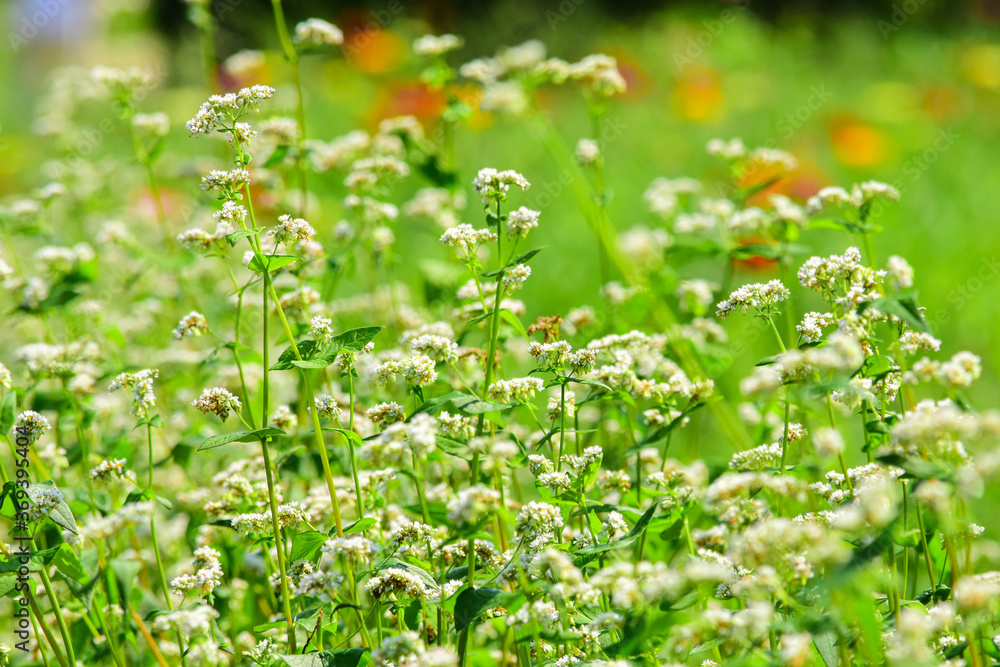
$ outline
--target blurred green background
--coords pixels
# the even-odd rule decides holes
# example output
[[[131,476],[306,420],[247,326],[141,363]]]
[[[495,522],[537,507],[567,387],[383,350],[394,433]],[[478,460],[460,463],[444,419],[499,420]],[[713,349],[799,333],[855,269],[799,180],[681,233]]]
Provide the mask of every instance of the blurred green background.
[[[943,340],[942,358],[966,348],[984,357],[984,378],[968,392],[977,407],[995,406],[998,389],[1000,263],[1000,39],[997,2],[757,3],[616,3],[594,0],[470,3],[404,1],[368,3],[288,2],[289,23],[314,15],[342,27],[349,57],[315,57],[304,60],[309,137],[327,140],[359,127],[373,131],[381,118],[410,113],[431,125],[443,104],[418,78],[425,63],[411,54],[411,40],[427,32],[464,34],[467,44],[450,62],[457,64],[533,38],[545,42],[549,55],[572,61],[593,52],[615,55],[630,91],[608,104],[607,181],[613,195],[608,212],[618,231],[659,224],[643,205],[642,193],[656,177],[689,176],[713,182],[724,176],[717,162],[703,153],[710,137],[742,137],[749,146],[772,145],[795,153],[801,166],[781,188],[802,201],[822,186],[878,179],[902,189],[902,201],[887,208],[877,220],[885,229],[873,242],[882,266],[890,254],[904,255],[917,269],[916,283],[934,333]],[[209,201],[198,191],[198,167],[188,158],[212,152],[204,143],[188,139],[183,124],[209,94],[202,76],[198,40],[182,2],[25,0],[5,4],[5,45],[0,51],[0,202],[48,183],[41,160],[79,149],[32,130],[57,101],[44,97],[53,67],[150,65],[165,79],[142,104],[142,111],[166,111],[174,125],[158,170],[173,201]],[[529,306],[525,321],[599,301],[596,246],[570,191],[558,186],[560,170],[529,125],[516,118],[479,115],[457,137],[458,167],[468,193],[474,172],[484,166],[516,169],[533,181],[534,189],[511,203],[542,209],[542,223],[532,244],[547,246],[522,297]],[[269,3],[250,0],[216,0],[218,61],[243,48],[268,50],[268,61],[257,79],[280,87],[268,112],[291,114],[294,100],[274,32]],[[66,245],[86,239],[109,216],[143,226],[142,174],[135,165],[115,172],[107,187],[126,190],[129,208],[80,210],[78,225],[48,231],[53,241]],[[540,92],[538,101],[570,148],[590,131],[585,105],[574,90]],[[400,221],[396,277],[406,279],[420,258],[445,258],[434,230]],[[327,234],[340,218],[341,175],[327,173],[312,180],[323,211],[312,224]],[[115,168],[129,165],[127,135],[113,128],[87,153]],[[810,232],[803,240],[816,253],[840,252],[857,241],[836,232]],[[105,102],[94,101],[73,112],[95,128],[112,115]],[[196,211],[178,204],[170,210],[175,232],[191,226]],[[777,277],[775,268],[762,264],[755,272],[736,275],[735,284]],[[414,174],[399,189],[399,204],[425,183]],[[464,221],[482,220],[471,196]],[[43,26],[32,18],[55,7]],[[717,272],[685,275],[720,280]]]

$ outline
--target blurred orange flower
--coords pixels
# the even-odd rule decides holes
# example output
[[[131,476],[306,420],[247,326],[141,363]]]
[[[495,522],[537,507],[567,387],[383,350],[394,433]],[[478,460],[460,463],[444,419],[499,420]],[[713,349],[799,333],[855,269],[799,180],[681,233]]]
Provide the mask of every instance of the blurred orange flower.
[[[889,149],[888,139],[882,131],[858,118],[848,114],[839,114],[830,123],[830,140],[837,159],[846,165],[864,167],[871,167],[883,165],[888,157]]]
[[[724,99],[720,84],[720,79],[717,73],[709,68],[697,66],[691,66],[685,70],[674,90],[672,96],[673,107],[678,117],[683,120],[705,123],[716,119],[719,115]]]

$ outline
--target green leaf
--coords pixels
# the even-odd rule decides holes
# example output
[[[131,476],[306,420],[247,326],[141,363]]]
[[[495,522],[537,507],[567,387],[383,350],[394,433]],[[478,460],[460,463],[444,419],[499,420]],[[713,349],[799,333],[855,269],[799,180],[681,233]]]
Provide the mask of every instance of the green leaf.
[[[949,471],[934,462],[915,457],[906,457],[896,454],[885,455],[877,458],[883,463],[901,468],[905,471],[904,478],[922,480],[930,479],[947,480],[951,479],[952,475]]]
[[[269,272],[277,270],[299,260],[299,257],[290,255],[263,255],[255,256],[249,263],[248,268],[257,273],[263,273],[265,269]]]
[[[383,330],[384,326],[368,326],[350,330],[333,337],[328,343],[322,345],[313,340],[307,340],[297,343],[299,354],[303,359],[299,360],[291,346],[283,352],[271,370],[287,370],[293,368],[300,368],[311,369],[324,368],[335,362],[337,357],[344,351],[358,353]]]
[[[337,649],[302,655],[278,655],[277,657],[290,667],[359,667],[372,661],[367,653],[367,649],[356,648],[354,649]]]
[[[602,553],[631,545],[639,539],[649,524],[659,506],[659,503],[653,503],[651,507],[646,511],[626,536],[616,540],[607,543],[581,549],[573,554],[580,557],[587,557],[596,556]]]
[[[865,359],[864,363],[852,376],[860,375],[865,378],[876,380],[882,379],[891,372],[900,370],[892,358],[879,355],[874,355]]]
[[[917,301],[917,292],[912,290],[902,292],[873,301],[864,302],[859,305],[857,311],[859,315],[869,308],[874,308],[881,312],[894,316],[905,322],[917,331],[926,332],[931,331],[920,311]]]
[[[526,340],[529,340],[528,336],[525,329],[514,313],[508,309],[504,308],[500,310],[501,317],[509,323],[515,330],[520,335]]]
[[[84,569],[78,557],[68,544],[62,543],[56,548],[56,552],[52,560],[58,571],[67,577],[80,583],[87,583],[91,579]]]
[[[361,533],[376,525],[377,521],[375,518],[369,517],[367,518],[361,519],[346,527],[345,527],[343,532],[346,534],[351,533]]]
[[[470,626],[484,611],[496,607],[505,607],[521,595],[517,593],[511,593],[499,589],[485,588],[467,588],[460,593],[456,601],[454,613],[455,619],[455,630],[459,632]]]
[[[13,392],[9,392],[0,404],[0,434],[8,434],[14,425],[16,417],[16,394]]]
[[[290,149],[290,145],[278,145],[275,149],[264,165],[264,168],[270,168],[282,162],[288,154]]]
[[[272,437],[286,434],[283,430],[273,427],[268,428],[217,435],[207,438],[197,450],[202,451],[219,447],[235,442],[245,442],[243,443],[258,441],[262,437]]]
[[[298,359],[293,348],[289,345],[281,354],[270,370],[289,370],[295,368],[292,362]],[[297,348],[302,359],[312,359],[320,353],[321,349],[318,343],[312,340],[305,340],[297,343]]]
[[[502,411],[513,408],[515,406],[496,403],[482,400],[474,396],[466,394],[451,401],[455,408],[468,415],[476,415]]]
[[[49,514],[48,518],[62,528],[69,531],[74,534],[78,534],[77,527],[74,516],[69,506],[63,497]],[[37,504],[37,499],[41,497],[43,491],[54,490],[58,490],[54,482],[50,480],[30,484],[26,490],[28,496],[33,504]]]
[[[235,247],[238,243],[241,240],[248,237],[259,234],[265,228],[261,227],[245,230],[241,230],[228,234],[225,238],[231,247]]]
[[[338,352],[345,351],[358,353],[382,331],[386,327],[382,326],[366,326],[346,331],[334,337],[330,343],[330,348],[336,348]]]
[[[305,531],[294,536],[292,544],[292,550],[288,561],[293,563],[300,559],[313,560],[328,537],[325,533],[318,531]]]
[[[544,247],[531,250],[515,258],[508,263],[508,266],[515,266],[519,264],[525,263],[528,261],[544,249]]]

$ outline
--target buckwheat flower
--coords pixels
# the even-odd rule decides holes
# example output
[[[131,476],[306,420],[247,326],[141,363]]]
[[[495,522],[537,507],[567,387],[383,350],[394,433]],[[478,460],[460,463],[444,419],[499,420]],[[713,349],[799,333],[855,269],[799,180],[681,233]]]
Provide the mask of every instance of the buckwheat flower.
[[[773,280],[767,283],[757,283],[745,285],[733,292],[727,300],[720,302],[717,306],[717,316],[721,319],[736,311],[745,313],[749,307],[767,313],[772,312],[775,306],[790,297],[790,293],[779,280]]]
[[[224,421],[228,418],[230,411],[234,411],[239,412],[242,406],[239,399],[226,389],[218,387],[208,389],[204,389],[200,397],[192,401],[191,405],[204,414],[212,413],[218,416]]]
[[[437,362],[452,363],[458,359],[458,345],[450,339],[443,336],[437,336],[430,334],[426,334],[416,337],[411,341],[410,346],[412,351],[430,358]]]
[[[169,133],[170,124],[169,117],[164,113],[152,113],[148,114],[134,114],[132,121],[133,126],[140,135],[152,138],[160,138],[165,136]]]
[[[0,388],[11,390],[12,386],[12,376],[8,368],[0,362]]]
[[[761,471],[768,467],[776,466],[781,456],[783,446],[779,443],[766,444],[736,453],[728,464],[731,469],[739,471]]]
[[[27,437],[30,443],[36,442],[46,432],[52,428],[48,419],[37,412],[29,410],[19,414],[16,422],[15,431],[19,437]]]
[[[729,231],[735,235],[741,237],[752,236],[761,233],[769,228],[771,224],[771,218],[768,213],[757,207],[751,207],[734,212],[726,221],[726,225]]]
[[[278,428],[286,431],[295,429],[298,424],[298,418],[287,405],[279,405],[272,416],[271,419],[273,425]]]
[[[887,261],[888,277],[901,289],[905,289],[913,286],[914,271],[912,267],[903,257],[895,255],[891,255]]]
[[[319,396],[314,398],[316,408],[320,416],[325,419],[339,421],[341,416],[336,399],[328,394],[324,393]]]
[[[712,303],[714,290],[718,289],[718,285],[709,281],[700,279],[684,280],[678,286],[675,293],[680,302],[681,310],[687,312],[705,313],[707,309]]]
[[[172,333],[174,341],[178,341],[186,337],[194,337],[201,336],[208,333],[208,322],[204,315],[196,311],[192,311],[182,319]]]
[[[469,527],[478,523],[499,506],[500,500],[500,493],[488,487],[476,485],[459,492],[447,505],[449,520],[461,528]]]
[[[413,44],[413,50],[414,54],[422,56],[440,56],[460,48],[464,45],[464,40],[459,36],[451,34],[439,35],[441,36],[429,35],[423,36],[415,40]]]
[[[966,387],[971,385],[973,381],[979,378],[981,374],[981,358],[967,350],[955,354],[949,361],[941,363],[936,374],[938,381],[945,385],[953,387]]]
[[[563,415],[563,399],[561,395],[549,397],[547,408],[547,419],[553,421],[561,419]],[[575,400],[575,393],[571,391],[565,391],[565,413],[567,419],[572,419],[575,415],[576,411]]]
[[[127,474],[125,467],[127,462],[126,459],[117,459],[113,460],[104,460],[97,466],[90,470],[90,475],[91,479],[97,482],[102,482],[110,480],[113,476],[119,479],[125,479]]]
[[[202,178],[201,190],[206,191],[210,191],[216,189],[220,189],[228,191],[236,190],[245,185],[250,183],[250,173],[245,169],[235,169],[227,171],[213,170],[207,175]]]
[[[833,428],[820,428],[813,433],[813,443],[818,455],[822,457],[830,457],[837,456],[843,453],[845,448],[843,440],[838,430]]]
[[[796,328],[801,336],[803,342],[818,342],[822,337],[823,333],[823,329],[832,325],[834,321],[833,315],[829,313],[809,312],[804,315],[801,323]]]
[[[307,242],[312,240],[315,235],[315,231],[308,222],[300,218],[294,218],[290,215],[286,214],[279,216],[278,220],[280,224],[269,231],[269,235],[273,237],[276,243],[290,245],[300,242]]]
[[[581,138],[576,145],[574,156],[578,163],[584,166],[588,166],[596,163],[599,159],[601,155],[600,144],[594,140],[586,138]]]
[[[526,238],[530,230],[537,227],[540,212],[523,206],[510,213],[507,220],[508,236],[512,239],[516,237]]]
[[[478,249],[482,244],[497,241],[497,235],[488,229],[477,229],[468,224],[461,224],[445,231],[440,238],[440,242],[445,246],[455,248],[459,251],[461,258],[468,261],[474,258]]]
[[[394,402],[377,404],[365,412],[366,417],[375,425],[385,428],[394,423],[404,421],[406,417],[404,408],[400,405]]]
[[[219,612],[210,606],[202,604],[192,609],[181,609],[161,614],[155,617],[151,623],[152,629],[158,632],[167,632],[173,630],[179,631],[183,636],[188,638],[210,634],[213,620],[219,618]]]
[[[728,141],[716,138],[710,140],[706,146],[706,152],[710,155],[728,160],[734,160],[742,158],[746,156],[748,152],[746,147],[741,138],[734,138]]]
[[[34,522],[40,521],[50,516],[53,511],[64,501],[64,496],[57,488],[42,488],[34,491],[30,497],[31,503],[27,510],[27,521]]]
[[[783,150],[765,147],[759,147],[752,150],[748,157],[748,161],[751,165],[759,167],[774,167],[786,170],[794,170],[798,165],[797,159],[791,154]]]
[[[226,131],[225,134],[228,141],[232,146],[241,146],[246,147],[256,138],[257,134],[248,123],[242,122],[238,122],[233,124],[232,128]]]
[[[829,186],[823,188],[815,195],[808,200],[806,209],[807,213],[814,214],[822,211],[825,206],[832,204],[836,204],[851,203],[851,195],[844,188],[837,186]]]
[[[900,197],[898,189],[888,184],[877,181],[867,181],[852,187],[852,202],[860,208],[865,203],[877,198],[881,198],[898,201]]]
[[[335,336],[331,328],[332,320],[321,316],[314,316],[310,321],[309,335],[315,340],[324,343],[329,342]]]
[[[530,184],[525,177],[515,171],[509,170],[501,172],[492,168],[484,168],[479,171],[473,182],[474,189],[481,197],[484,205],[488,205],[494,201],[506,201],[511,185],[519,186],[522,191],[529,188]]]
[[[329,554],[335,556],[343,556],[352,562],[369,561],[376,553],[376,545],[370,540],[362,536],[358,535],[356,536],[349,536],[328,539],[323,545],[321,549],[323,553]]]
[[[596,352],[591,349],[581,349],[571,353],[567,359],[567,363],[576,375],[583,375],[593,369],[596,364]]]
[[[513,400],[523,403],[527,401],[544,388],[544,383],[541,379],[532,377],[510,379],[508,380],[500,380],[488,386],[488,395],[493,399],[507,403]]]
[[[435,360],[421,353],[417,353],[401,360],[385,362],[376,369],[376,376],[380,385],[385,383],[396,375],[401,375],[410,387],[421,387],[429,385],[436,381],[438,375],[435,369]]]
[[[375,599],[380,600],[384,597],[394,601],[403,598],[423,599],[427,597],[428,591],[423,580],[418,576],[406,569],[398,568],[387,568],[371,578],[366,584],[366,589]]]
[[[250,650],[241,652],[246,657],[255,664],[265,666],[270,665],[273,661],[279,649],[278,644],[269,639],[265,639],[258,642],[254,648]]]
[[[502,279],[502,283],[505,294],[509,294],[523,287],[524,283],[531,274],[531,268],[523,263],[518,265],[505,271]]]
[[[515,529],[518,535],[530,540],[543,534],[552,533],[563,526],[563,519],[561,513],[557,507],[543,502],[532,501],[523,507],[517,516]]]
[[[221,553],[211,547],[205,546],[197,549],[194,553],[195,558],[193,564],[194,574],[184,574],[173,579],[170,583],[173,593],[183,595],[196,590],[199,595],[206,596],[211,594],[217,586],[221,586],[224,573],[220,561]]]
[[[619,71],[616,59],[605,54],[593,54],[585,57],[580,61],[570,66],[570,78],[580,82],[596,95],[607,97],[626,92],[627,82]]]
[[[899,339],[901,350],[906,354],[914,354],[919,351],[940,351],[941,341],[928,333],[906,330],[901,334]]]
[[[152,381],[160,375],[156,369],[144,369],[134,373],[126,372],[118,375],[109,386],[109,392],[113,393],[124,388],[131,388],[133,392],[132,409],[131,413],[141,418],[147,417],[151,408],[155,406],[156,400]]]
[[[534,340],[528,344],[527,351],[536,361],[541,368],[553,368],[562,367],[570,358],[573,351],[571,346],[566,340],[557,340],[546,343],[540,343]]]
[[[541,486],[555,493],[559,493],[570,489],[573,484],[568,474],[564,472],[549,472],[541,473],[537,478],[537,483]]]
[[[769,196],[768,200],[773,207],[773,214],[777,219],[803,226],[805,222],[805,209],[785,195],[777,194]]]
[[[336,26],[319,18],[311,18],[298,24],[295,29],[295,40],[300,43],[305,43],[317,46],[332,46],[341,45],[344,40],[343,32]]]
[[[463,77],[477,81],[482,84],[488,84],[493,82],[503,75],[506,68],[499,60],[491,58],[478,58],[464,64],[459,67],[459,74]]]
[[[558,58],[550,58],[539,62],[532,67],[531,74],[543,82],[550,82],[556,85],[562,85],[570,77],[570,64],[563,60]]]
[[[452,415],[446,411],[443,411],[437,416],[439,429],[445,434],[451,437],[466,439],[473,437],[475,433],[475,427],[471,419],[460,415]]]

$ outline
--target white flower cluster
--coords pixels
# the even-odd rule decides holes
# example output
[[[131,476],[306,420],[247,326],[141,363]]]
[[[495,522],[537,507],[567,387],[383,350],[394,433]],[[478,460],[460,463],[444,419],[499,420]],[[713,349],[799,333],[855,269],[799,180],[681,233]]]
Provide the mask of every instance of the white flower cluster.
[[[343,32],[336,26],[324,20],[316,18],[311,18],[298,24],[295,29],[295,38],[297,42],[320,46],[334,46],[342,44],[344,40]]]
[[[729,298],[717,304],[717,310],[716,315],[720,318],[724,318],[736,311],[746,313],[749,307],[762,313],[771,314],[777,304],[789,298],[791,292],[778,280],[773,280],[766,283],[755,283],[742,286],[731,294]]]
[[[517,172],[510,170],[500,172],[493,168],[483,168],[478,173],[473,182],[474,189],[480,196],[484,205],[488,205],[492,202],[506,201],[511,185],[519,187],[523,190],[527,190],[531,186],[526,178]]]
[[[271,98],[274,94],[275,90],[269,86],[263,85],[255,85],[240,90],[236,93],[230,93],[223,95],[214,95],[200,107],[198,112],[186,125],[192,136],[211,134],[228,120],[234,123],[239,118],[252,110],[256,111],[263,100]]]
[[[239,412],[242,406],[239,399],[226,389],[219,387],[204,389],[200,397],[192,401],[191,405],[204,414],[214,414],[220,417],[224,421],[228,418],[230,411],[234,411]]]

